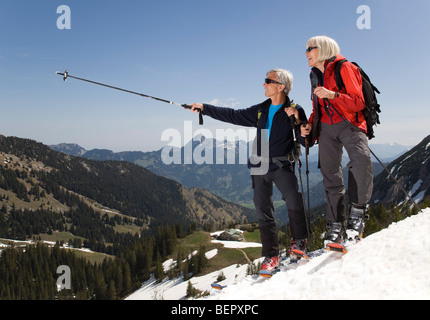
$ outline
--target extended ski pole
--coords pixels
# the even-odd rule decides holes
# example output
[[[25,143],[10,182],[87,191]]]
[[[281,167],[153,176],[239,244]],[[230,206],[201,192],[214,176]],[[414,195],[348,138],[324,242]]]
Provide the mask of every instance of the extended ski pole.
[[[56,74],[63,76],[63,80],[66,81],[69,77],[78,80],[102,86],[121,91],[137,95],[155,100],[163,102],[180,106],[186,109],[191,109],[191,106],[186,104],[181,104],[171,101],[155,97],[141,93],[136,92],[124,89],[106,84],[85,79],[70,75],[67,69],[64,73],[57,71]],[[203,126],[203,117],[201,109],[199,112],[199,124]]]

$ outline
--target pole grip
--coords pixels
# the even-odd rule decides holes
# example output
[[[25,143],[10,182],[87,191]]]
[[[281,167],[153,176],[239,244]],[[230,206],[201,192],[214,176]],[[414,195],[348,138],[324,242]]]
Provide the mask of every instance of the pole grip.
[[[63,76],[63,80],[66,81],[69,75],[68,74],[68,70],[65,70],[64,73],[62,73],[58,71],[57,70],[56,74]]]
[[[203,125],[204,121],[203,123],[203,117],[202,110],[199,110],[199,125]],[[181,106],[186,109],[190,109],[190,111],[192,107],[191,106],[186,104],[182,104]]]
[[[203,117],[202,110],[199,110],[199,125],[203,125]]]
[[[294,115],[291,115],[289,118],[292,126],[294,127],[295,125],[295,120],[296,120]]]

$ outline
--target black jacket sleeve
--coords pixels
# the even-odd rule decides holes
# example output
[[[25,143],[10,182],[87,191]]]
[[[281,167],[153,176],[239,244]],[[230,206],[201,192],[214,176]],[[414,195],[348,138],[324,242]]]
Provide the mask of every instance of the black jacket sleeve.
[[[238,125],[249,127],[256,127],[258,122],[258,105],[250,107],[251,108],[237,110],[230,108],[217,107],[209,104],[204,104],[203,113],[205,115],[207,115],[214,119],[233,124]]]

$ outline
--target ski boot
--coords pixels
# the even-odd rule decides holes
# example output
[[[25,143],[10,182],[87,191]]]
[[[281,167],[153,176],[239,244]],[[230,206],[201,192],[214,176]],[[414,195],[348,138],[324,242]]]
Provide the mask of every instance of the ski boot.
[[[328,225],[329,229],[326,235],[325,241],[324,242],[324,246],[327,250],[346,253],[347,252],[343,244],[344,237],[343,236],[345,230],[343,222],[329,222]]]
[[[280,270],[279,269],[279,256],[274,256],[276,257],[265,257],[265,258],[261,266],[260,273],[259,271],[260,276],[264,277],[269,278],[275,273]]]
[[[299,260],[300,258],[309,259],[309,258],[306,253],[307,243],[307,239],[296,239],[292,238],[291,241],[290,249],[289,250],[290,258]]]
[[[365,225],[365,221],[370,217],[366,213],[368,205],[358,205],[352,204],[346,229],[347,239],[349,241],[353,241],[357,242],[362,239]]]

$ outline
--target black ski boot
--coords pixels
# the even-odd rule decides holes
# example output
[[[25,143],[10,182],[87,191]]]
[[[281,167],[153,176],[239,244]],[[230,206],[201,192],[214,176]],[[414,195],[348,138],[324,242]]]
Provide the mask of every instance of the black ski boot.
[[[345,231],[343,222],[330,222],[327,224],[328,228],[329,228],[325,238],[324,245],[327,249],[327,245],[332,243],[339,244],[343,242],[343,235]]]
[[[364,229],[365,225],[365,221],[369,218],[366,213],[367,209],[367,205],[358,205],[352,204],[346,229],[347,239],[350,241],[360,241],[363,236]]]

